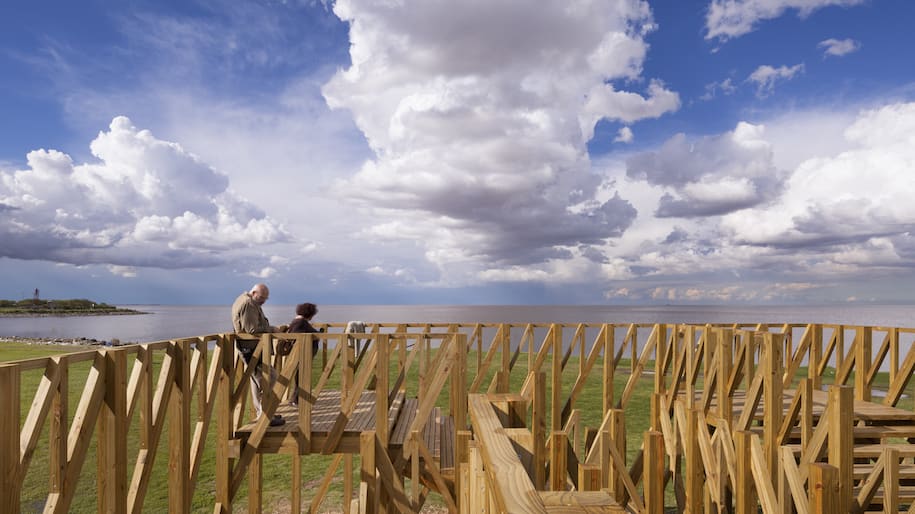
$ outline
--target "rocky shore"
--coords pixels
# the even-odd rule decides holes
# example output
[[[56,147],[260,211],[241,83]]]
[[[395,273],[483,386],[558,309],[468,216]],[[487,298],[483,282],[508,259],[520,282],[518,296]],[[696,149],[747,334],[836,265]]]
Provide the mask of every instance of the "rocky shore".
[[[107,341],[87,338],[83,337],[77,338],[40,338],[9,336],[0,336],[0,344],[5,343],[15,343],[35,345],[70,345],[93,346],[120,346],[126,344],[134,344],[114,339]]]

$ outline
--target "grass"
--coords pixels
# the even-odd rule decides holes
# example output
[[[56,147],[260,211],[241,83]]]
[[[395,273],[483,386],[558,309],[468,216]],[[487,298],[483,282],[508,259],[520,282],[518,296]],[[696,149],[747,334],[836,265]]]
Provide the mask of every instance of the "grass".
[[[639,448],[649,424],[649,408],[654,378],[649,374],[641,377],[624,413],[627,437],[627,462],[631,463]],[[287,455],[263,455],[263,504],[266,512],[280,510],[291,494],[292,480],[291,476],[292,458]],[[21,490],[22,512],[41,512],[48,490],[47,426],[45,428]],[[168,427],[167,422],[160,440],[153,473],[144,502],[144,512],[165,512],[168,504]],[[215,466],[214,417],[192,500],[192,512],[212,512],[215,489]],[[582,425],[596,428],[601,424],[602,408],[601,360],[597,360],[574,407],[580,411]],[[95,456],[96,445],[94,440],[89,448],[70,512],[97,512]],[[0,362],[28,359],[85,350],[81,347],[7,343],[0,346]],[[303,484],[302,494],[307,505],[316,486],[332,461],[330,456],[311,455],[302,458]],[[89,362],[71,366],[69,397],[71,422],[90,367]],[[24,421],[43,371],[37,370],[22,373],[21,416]],[[128,473],[132,474],[139,447],[139,416],[136,412],[130,424],[128,446]],[[562,377],[563,399],[568,395],[578,375],[579,357],[574,356],[569,359]],[[342,500],[342,475],[338,472],[324,505],[330,511],[338,510]],[[521,356],[510,376],[511,391],[519,391],[527,374],[527,359]],[[619,398],[628,379],[629,361],[623,359],[618,366],[614,381],[615,398]],[[234,500],[235,512],[247,512],[247,485],[243,486]],[[478,374],[476,353],[472,352],[467,357],[467,386]],[[408,382],[407,393],[415,396],[418,388],[418,363],[414,363]],[[446,382],[437,404],[447,412],[449,386]],[[886,389],[889,383],[888,373],[878,373],[874,387]],[[497,355],[492,368],[484,372],[483,391],[488,387],[499,359]],[[911,384],[900,407],[911,410],[913,404]],[[433,493],[426,505],[442,506],[442,500]],[[547,416],[550,411],[550,378],[547,374]],[[833,381],[834,372],[828,369],[823,382]],[[353,464],[358,481],[359,458],[355,456]],[[668,504],[673,504],[672,487],[668,485]],[[315,381],[321,372],[316,362],[314,373]],[[156,367],[161,364],[161,352],[157,352]],[[805,377],[806,368],[797,373]],[[338,382],[333,382],[327,387],[334,388]],[[192,424],[197,414],[192,411]],[[392,369],[391,384],[395,373]],[[650,362],[647,371],[652,371]]]

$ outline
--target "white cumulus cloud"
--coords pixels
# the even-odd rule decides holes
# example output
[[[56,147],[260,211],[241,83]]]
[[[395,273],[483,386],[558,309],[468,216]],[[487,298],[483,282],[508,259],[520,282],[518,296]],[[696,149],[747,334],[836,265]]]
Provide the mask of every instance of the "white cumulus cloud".
[[[797,260],[824,272],[845,272],[857,269],[887,267],[910,267],[915,264],[915,244],[912,239],[915,228],[915,205],[911,200],[915,192],[915,103],[898,103],[864,111],[845,129],[846,149],[835,155],[811,158],[801,163],[785,183],[785,192],[778,202],[765,209],[752,209],[734,213],[724,218],[722,226],[738,240],[748,244],[778,249],[788,249],[806,257]]]
[[[336,190],[372,209],[378,221],[364,233],[375,238],[411,239],[425,247],[424,256],[443,270],[467,265],[468,276],[530,277],[533,270],[526,268],[557,259],[572,259],[578,247],[599,244],[624,232],[637,213],[626,199],[612,193],[598,199],[602,179],[591,171],[586,145],[599,119],[631,122],[663,115],[680,107],[679,96],[655,79],[640,80],[648,45],[643,37],[654,27],[648,3],[637,0],[613,2],[548,0],[531,9],[530,5],[509,0],[458,2],[438,0],[375,3],[367,0],[339,0],[333,10],[350,24],[351,66],[338,72],[322,89],[330,106],[349,109],[375,154],[354,177],[338,183]],[[627,90],[619,84],[643,86],[644,90]]]
[[[182,268],[211,266],[223,261],[219,252],[287,239],[285,231],[257,208],[230,191],[227,177],[174,143],[158,139],[148,131],[138,129],[125,117],[116,117],[107,131],[100,132],[90,146],[95,162],[75,164],[69,156],[56,150],[34,150],[27,155],[28,169],[0,171],[0,234],[5,242],[0,255],[13,258],[50,260],[75,264],[110,264],[112,272],[129,275],[134,267]]]

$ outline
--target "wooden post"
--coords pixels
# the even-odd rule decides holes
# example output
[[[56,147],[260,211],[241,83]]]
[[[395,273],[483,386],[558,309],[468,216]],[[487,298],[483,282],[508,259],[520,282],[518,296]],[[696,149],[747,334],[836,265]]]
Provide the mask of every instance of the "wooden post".
[[[850,508],[853,495],[853,421],[854,410],[853,403],[853,388],[849,386],[843,386],[833,385],[829,389],[828,422],[828,463],[836,468],[838,485],[838,506],[843,512]]]
[[[292,480],[291,503],[291,514],[300,514],[302,501],[301,495],[302,485],[301,477],[302,477],[301,455],[297,453],[292,456]],[[348,503],[348,499],[351,494],[351,481],[349,495],[344,492],[344,499],[343,503],[345,510]]]
[[[389,438],[388,429],[388,416],[389,406],[388,402],[389,376],[389,362],[390,336],[386,334],[381,334],[376,341],[376,349],[377,355],[375,375],[375,393],[376,399],[375,426],[376,436],[382,447],[387,448]]]
[[[546,395],[545,372],[541,372],[534,373],[534,382],[532,403],[531,428],[533,443],[533,462],[534,468],[533,477],[535,489],[542,490],[545,488],[546,479],[545,472],[545,461],[546,463],[545,450],[546,435],[545,426],[545,415]]]
[[[307,454],[312,451],[312,409],[316,400],[312,396],[312,375],[314,355],[311,350],[314,334],[306,338],[306,343],[299,353],[298,380],[298,390],[295,394],[298,402],[298,412],[300,453]],[[326,340],[322,340],[323,346],[326,350]]]
[[[695,336],[695,327],[687,324],[685,332],[685,348],[686,356],[685,379],[684,390],[688,405],[693,405],[696,399],[695,394],[695,385],[693,378],[692,371],[696,363],[696,349],[694,344]],[[652,430],[660,430],[660,426],[655,424],[658,422],[654,420],[652,422]]]
[[[3,476],[0,480],[0,512],[6,512],[18,514],[20,510],[21,475],[19,466],[20,448],[20,378],[18,366],[13,365],[0,365],[0,422],[0,472]]]
[[[456,426],[455,448],[456,452],[455,467],[456,465],[455,494],[455,499],[458,505],[460,512],[466,512],[470,505],[466,492],[470,490],[469,471],[470,448],[472,436],[470,431]],[[456,476],[460,474],[460,479]]]
[[[871,391],[868,379],[872,361],[872,327],[857,326],[856,329],[856,341],[855,370],[856,368],[854,386],[855,394],[854,399],[860,401],[871,401]]]
[[[650,400],[650,430],[657,431],[661,431],[661,424],[660,420],[662,415],[665,416],[669,413],[663,411],[661,400],[662,400],[662,395],[658,393],[653,393]]]
[[[744,380],[745,382],[744,389],[748,391],[750,389],[756,373],[756,360],[757,346],[754,332],[748,332],[744,331],[745,346],[744,363]]]
[[[452,336],[452,346],[455,358],[455,363],[452,369],[450,400],[450,408],[455,430],[454,460],[455,466],[454,480],[455,500],[459,505],[461,495],[457,493],[463,487],[461,474],[458,465],[461,461],[466,462],[466,444],[470,437],[463,439],[457,435],[467,428],[467,385],[466,381],[467,371],[467,344],[466,335],[460,334],[455,330]],[[414,481],[419,482],[415,477]]]
[[[836,340],[835,348],[836,364],[835,368],[837,373],[844,365],[846,356],[845,353],[845,329],[844,325],[836,325],[834,329],[835,331],[834,336]]]
[[[687,416],[686,439],[683,443],[684,447],[685,473],[686,505],[685,513],[696,514],[703,511],[702,504],[705,479],[699,445],[698,425],[700,421],[701,405],[693,404],[686,412]]]
[[[894,383],[899,367],[899,360],[900,356],[899,351],[899,330],[896,326],[888,329],[889,331],[887,335],[889,339],[890,351],[890,358],[889,381],[890,384]]]
[[[568,471],[567,470],[567,455],[568,437],[567,433],[563,431],[551,433],[550,460],[550,490],[555,491],[564,491],[566,487]]]
[[[375,459],[375,433],[371,431],[360,433],[361,478],[361,481],[367,485],[368,492],[365,506],[360,506],[361,512],[368,514],[373,514],[377,513],[378,487]]]
[[[838,496],[838,477],[837,469],[833,466],[821,463],[811,463],[809,466],[809,479],[810,483],[809,488],[809,514],[834,514],[840,512],[844,512],[840,507]]]
[[[655,372],[654,383],[654,393],[666,393],[666,377],[663,371],[664,365],[668,357],[668,352],[673,350],[668,347],[666,337],[667,329],[665,324],[655,324],[652,333],[654,337],[655,351],[654,374]]]
[[[610,411],[609,428],[610,441],[607,443],[614,445],[621,457],[625,459],[627,455],[626,435],[625,424],[625,415],[623,409],[614,409]],[[617,469],[613,466],[610,466],[610,471],[607,475],[607,486],[615,500],[622,504],[627,494],[622,476],[626,471]],[[602,458],[609,459],[609,450],[601,452]]]
[[[262,455],[258,453],[252,457],[249,465],[248,474],[248,513],[262,513]]]
[[[216,354],[220,356],[221,362],[212,364],[220,366],[216,400],[213,410],[216,416],[216,431],[215,435],[216,455],[215,485],[216,503],[222,506],[221,514],[228,514],[232,512],[232,500],[230,492],[232,469],[230,454],[228,445],[233,429],[233,409],[231,403],[231,391],[233,383],[235,349],[231,337],[221,336],[217,343],[219,350]]]
[[[603,358],[603,379],[602,416],[614,407],[614,383],[615,336],[613,324],[604,324],[602,328]]]
[[[766,354],[764,384],[764,417],[763,424],[766,461],[773,484],[777,483],[776,479],[779,467],[779,442],[778,437],[783,415],[783,362],[782,353],[784,341],[784,334],[767,333],[765,334]]]
[[[718,331],[716,357],[718,367],[717,392],[718,418],[725,420],[729,429],[733,426],[733,409],[732,398],[728,386],[733,368],[733,345],[734,335],[731,329],[723,328]]]
[[[174,382],[169,399],[169,469],[168,473],[169,489],[169,513],[185,513],[190,511],[192,495],[189,478],[190,462],[190,408],[192,399],[190,377],[190,340],[179,340],[171,343],[174,352],[173,361],[175,368]]]
[[[497,392],[502,393],[508,393],[511,389],[510,385],[511,369],[511,324],[503,324],[501,332],[501,355],[502,363],[501,374],[498,375],[499,382]]]
[[[821,324],[815,324],[810,326],[811,330],[811,337],[808,367],[808,376],[812,381],[812,389],[819,390],[822,386],[822,377],[818,370],[822,360],[823,346],[823,328]]]
[[[344,465],[343,470],[343,496],[344,514],[351,514],[352,510],[351,502],[355,488],[354,485],[353,454],[348,453],[343,456]]]
[[[98,448],[97,471],[98,497],[98,511],[108,513],[124,513],[127,509],[127,425],[126,408],[127,398],[126,353],[122,350],[109,349],[104,351],[105,365],[104,383],[105,387],[105,395],[99,414],[97,441]]]
[[[58,368],[59,380],[57,388],[53,395],[49,417],[49,495],[60,495],[64,493],[68,451],[69,389],[69,359],[65,356],[51,358]],[[0,502],[0,511],[4,510],[5,503]],[[0,407],[0,412],[10,412],[4,407]],[[6,391],[6,386],[0,386],[0,391]],[[7,433],[6,429],[0,429],[0,433]],[[7,468],[2,467],[3,473]],[[14,419],[19,419],[17,414]],[[145,423],[141,420],[141,426]]]
[[[753,433],[749,431],[739,431],[734,434],[736,446],[736,514],[757,514],[757,503],[754,479],[752,475],[751,437],[753,437]]]
[[[550,428],[551,432],[561,431],[562,427],[561,411],[562,409],[562,375],[563,371],[562,360],[562,332],[561,325],[557,324],[551,324],[551,331],[552,336],[551,345],[552,354],[551,387],[551,421]]]
[[[408,437],[408,443],[412,448],[410,452],[411,477],[410,500],[414,510],[418,511],[420,502],[421,477],[420,458],[420,451],[419,447],[420,441],[420,432],[417,430],[412,430]],[[458,492],[457,485],[454,491]],[[460,496],[459,492],[456,496]]]
[[[808,378],[801,381],[796,394],[802,394],[800,418],[801,442],[802,452],[806,452],[813,435],[813,379]]]
[[[644,457],[643,478],[646,514],[664,514],[664,491],[665,457],[663,434],[657,431],[646,431],[644,445],[645,452]]]
[[[888,447],[883,449],[884,465],[884,488],[883,511],[886,514],[898,514],[900,499],[900,485],[899,462],[900,454],[899,449]]]

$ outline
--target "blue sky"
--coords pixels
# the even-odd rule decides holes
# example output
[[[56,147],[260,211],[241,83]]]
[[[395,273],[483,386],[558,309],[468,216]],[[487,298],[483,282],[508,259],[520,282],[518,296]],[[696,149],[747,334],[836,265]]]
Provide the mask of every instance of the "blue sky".
[[[705,0],[663,1],[532,0],[144,1],[29,2],[14,0],[0,4],[0,298],[30,297],[36,287],[48,298],[88,297],[114,303],[219,304],[261,280],[271,286],[271,301],[324,303],[565,304],[911,302],[915,288],[915,68],[907,57],[915,36],[906,23],[915,18],[915,3],[905,0]]]

